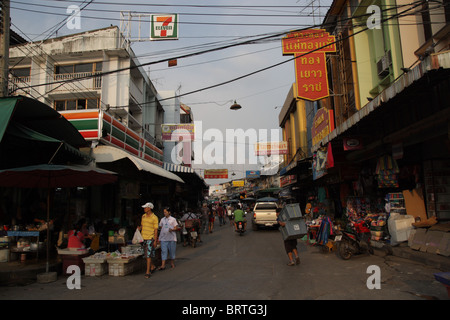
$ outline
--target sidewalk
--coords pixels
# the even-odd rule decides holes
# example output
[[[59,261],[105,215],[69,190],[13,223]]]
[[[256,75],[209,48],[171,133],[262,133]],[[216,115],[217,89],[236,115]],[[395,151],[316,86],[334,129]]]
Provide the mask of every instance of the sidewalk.
[[[434,267],[443,271],[444,272],[450,272],[450,257],[446,257],[438,254],[429,253],[411,249],[411,248],[407,246],[407,243],[403,243],[397,246],[392,247],[393,255],[399,257],[411,260],[420,263]]]
[[[14,285],[22,286],[36,282],[37,275],[46,272],[46,259],[39,259],[39,261],[34,260],[23,263],[19,261],[5,262],[0,263],[0,286],[16,286]],[[54,259],[49,260],[49,272],[56,272],[60,275],[62,268],[62,263]]]

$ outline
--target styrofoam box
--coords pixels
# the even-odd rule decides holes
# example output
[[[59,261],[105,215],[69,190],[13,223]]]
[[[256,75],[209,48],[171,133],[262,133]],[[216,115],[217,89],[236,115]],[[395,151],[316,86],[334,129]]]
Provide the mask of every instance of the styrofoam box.
[[[394,216],[392,220],[391,217],[388,221],[388,225],[389,233],[391,234],[391,238],[393,243],[407,241],[411,232],[414,228],[412,225],[415,221],[414,217],[410,215],[403,215],[401,216]]]
[[[140,270],[142,266],[143,258],[139,257],[131,260],[127,259],[111,259],[107,260],[108,264],[108,272],[110,276],[124,276]]]
[[[85,275],[88,276],[100,276],[106,273],[107,271],[107,264],[105,259],[96,259],[88,257],[87,258],[83,258],[83,262],[85,263]]]

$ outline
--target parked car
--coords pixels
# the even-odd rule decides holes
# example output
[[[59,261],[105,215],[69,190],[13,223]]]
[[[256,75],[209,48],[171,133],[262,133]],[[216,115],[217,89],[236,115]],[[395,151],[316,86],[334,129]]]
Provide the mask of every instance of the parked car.
[[[258,228],[263,226],[268,227],[272,227],[277,225],[276,209],[278,207],[276,202],[257,202],[253,210],[252,225],[252,229],[256,231]]]

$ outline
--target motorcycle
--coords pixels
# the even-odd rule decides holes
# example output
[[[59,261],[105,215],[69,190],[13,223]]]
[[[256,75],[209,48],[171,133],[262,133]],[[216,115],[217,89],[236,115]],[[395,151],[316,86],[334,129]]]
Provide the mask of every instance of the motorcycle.
[[[193,247],[195,248],[197,243],[199,226],[199,222],[195,219],[196,220],[192,219],[193,220],[186,220],[184,224],[183,232],[183,236],[186,238],[185,243],[187,243]]]
[[[373,249],[370,244],[371,234],[369,227],[366,221],[355,223],[357,222],[350,222],[349,226],[350,227],[335,236],[335,240],[337,247],[337,252],[340,257],[344,260],[350,259],[353,255],[367,253],[374,254]]]
[[[236,232],[238,232],[240,236],[244,236],[243,235],[245,231],[245,229],[244,222],[240,221],[235,224],[237,224],[237,228]]]

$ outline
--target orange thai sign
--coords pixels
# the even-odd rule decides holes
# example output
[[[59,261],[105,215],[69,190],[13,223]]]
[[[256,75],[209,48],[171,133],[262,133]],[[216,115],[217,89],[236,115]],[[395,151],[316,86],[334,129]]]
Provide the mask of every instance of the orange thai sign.
[[[292,32],[282,39],[283,55],[295,55],[295,63],[297,91],[298,98],[314,101],[327,97],[329,92],[325,53],[330,52],[336,52],[335,37],[330,35],[323,29],[310,29],[297,32]]]

